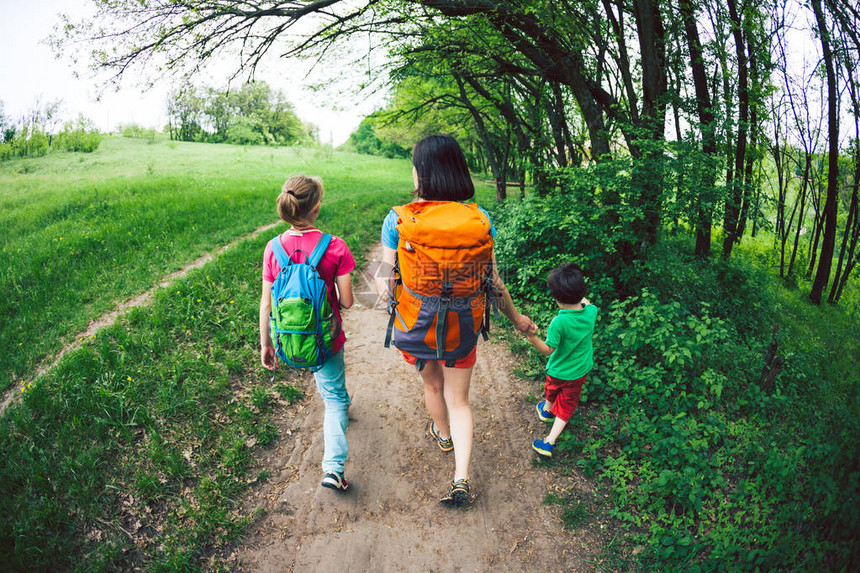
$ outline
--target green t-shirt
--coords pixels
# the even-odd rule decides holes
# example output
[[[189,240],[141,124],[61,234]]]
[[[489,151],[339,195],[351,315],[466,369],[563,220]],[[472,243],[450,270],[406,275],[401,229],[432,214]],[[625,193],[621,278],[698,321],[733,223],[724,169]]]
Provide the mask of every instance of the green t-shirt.
[[[597,313],[597,307],[589,304],[580,309],[561,309],[558,314],[551,322],[547,332],[546,344],[556,350],[550,355],[547,365],[547,372],[550,376],[562,380],[576,380],[586,375],[593,367],[593,350],[592,339]]]

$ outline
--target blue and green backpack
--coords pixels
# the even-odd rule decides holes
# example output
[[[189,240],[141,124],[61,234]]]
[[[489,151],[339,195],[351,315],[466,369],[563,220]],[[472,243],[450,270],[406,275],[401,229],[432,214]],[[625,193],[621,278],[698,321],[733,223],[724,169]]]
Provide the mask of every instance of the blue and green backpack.
[[[280,271],[271,288],[272,298],[272,311],[269,318],[270,334],[278,359],[292,366],[317,371],[333,354],[333,344],[340,332],[340,324],[329,302],[327,285],[317,270],[317,266],[325,253],[332,238],[331,234],[324,234],[310,255],[305,254],[305,262],[294,263],[283,247],[279,235],[271,241],[272,250],[280,266]]]

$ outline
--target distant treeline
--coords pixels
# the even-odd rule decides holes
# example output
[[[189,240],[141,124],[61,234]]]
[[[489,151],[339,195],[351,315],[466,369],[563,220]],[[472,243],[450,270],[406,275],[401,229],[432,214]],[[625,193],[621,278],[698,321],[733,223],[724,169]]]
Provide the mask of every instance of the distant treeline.
[[[65,121],[60,128],[60,114],[61,102],[57,100],[48,104],[43,108],[38,104],[27,115],[16,121],[5,114],[4,105],[0,100],[0,160],[6,160],[17,157],[42,157],[50,151],[68,151],[91,152],[98,148],[103,136],[90,120],[81,115],[74,121]]]
[[[172,140],[253,145],[289,145],[307,143],[318,140],[318,128],[299,119],[292,105],[280,90],[274,91],[264,82],[249,82],[236,89],[220,89],[190,85],[181,87],[171,92],[168,97],[167,108],[168,125],[164,128]]]

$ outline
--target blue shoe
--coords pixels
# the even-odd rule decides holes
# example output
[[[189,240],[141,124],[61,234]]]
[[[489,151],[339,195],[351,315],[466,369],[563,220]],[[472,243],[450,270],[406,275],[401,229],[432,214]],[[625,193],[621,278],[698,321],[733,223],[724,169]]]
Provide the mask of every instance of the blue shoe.
[[[553,452],[555,445],[547,442],[541,439],[538,439],[534,441],[532,446],[534,451],[543,456],[552,458]]]
[[[545,400],[539,402],[536,406],[539,418],[541,421],[549,423],[554,421],[555,417],[551,412],[545,409],[546,402]]]

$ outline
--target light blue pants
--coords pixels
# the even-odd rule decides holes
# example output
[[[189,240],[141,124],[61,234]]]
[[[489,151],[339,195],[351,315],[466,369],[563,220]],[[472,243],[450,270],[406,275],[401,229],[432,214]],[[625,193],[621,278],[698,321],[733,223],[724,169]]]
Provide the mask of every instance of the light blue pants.
[[[348,454],[348,446],[346,436],[346,431],[348,424],[348,416],[347,409],[350,404],[350,400],[345,383],[344,349],[332,356],[314,375],[318,391],[323,401],[325,409],[324,420],[324,457],[322,463],[323,472],[337,472],[342,474],[344,470],[344,463]]]

